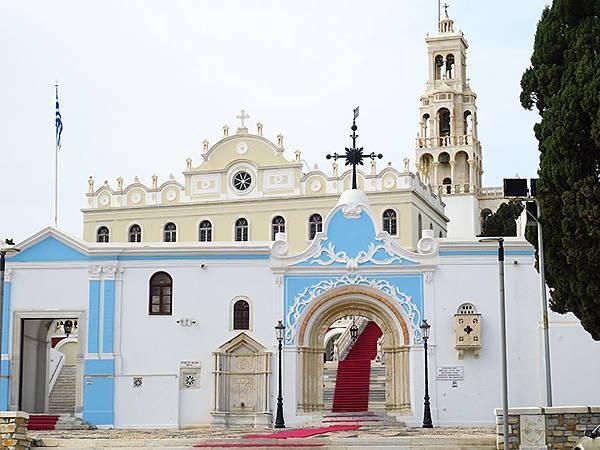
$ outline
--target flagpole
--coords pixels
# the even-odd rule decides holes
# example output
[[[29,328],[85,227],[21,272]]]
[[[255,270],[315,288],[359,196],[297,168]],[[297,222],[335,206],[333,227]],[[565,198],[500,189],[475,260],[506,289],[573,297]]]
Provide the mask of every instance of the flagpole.
[[[57,227],[58,225],[58,145],[59,135],[55,128],[55,175],[54,198],[54,226]],[[55,82],[55,88],[56,100],[58,103],[58,82]]]

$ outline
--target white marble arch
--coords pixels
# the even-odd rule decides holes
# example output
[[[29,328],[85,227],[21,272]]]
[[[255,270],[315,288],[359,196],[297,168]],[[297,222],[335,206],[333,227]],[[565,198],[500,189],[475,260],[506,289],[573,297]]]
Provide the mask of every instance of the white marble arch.
[[[306,414],[323,411],[324,406],[323,395],[323,366],[324,338],[330,325],[339,318],[350,315],[362,316],[377,323],[385,336],[384,359],[386,370],[386,396],[385,409],[392,415],[412,415],[410,398],[409,367],[410,330],[408,323],[396,301],[376,290],[363,286],[354,286],[350,285],[327,292],[310,304],[300,319],[297,338],[298,364],[300,370],[298,412]]]

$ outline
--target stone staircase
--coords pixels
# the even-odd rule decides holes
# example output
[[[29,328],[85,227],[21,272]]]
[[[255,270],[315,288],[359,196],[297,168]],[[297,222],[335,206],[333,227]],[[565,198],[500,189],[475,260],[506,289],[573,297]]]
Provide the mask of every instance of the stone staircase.
[[[385,375],[386,377],[385,366],[381,363],[372,361],[371,365],[368,406],[369,411],[385,411]],[[324,384],[323,387],[324,411],[328,412],[332,411],[337,372],[338,362],[326,362],[324,366],[323,373]]]
[[[72,415],[74,412],[76,397],[76,365],[67,365],[63,365],[52,390],[49,399],[49,414],[57,415],[66,414]]]

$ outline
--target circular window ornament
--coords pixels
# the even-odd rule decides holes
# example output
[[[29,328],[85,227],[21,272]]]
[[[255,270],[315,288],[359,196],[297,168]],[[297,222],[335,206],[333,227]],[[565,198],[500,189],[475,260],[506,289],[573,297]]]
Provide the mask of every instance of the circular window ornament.
[[[248,149],[248,144],[245,142],[241,142],[237,144],[236,149],[237,153],[242,155],[247,153]]]
[[[176,192],[174,191],[168,191],[166,195],[167,200],[172,201],[176,199]]]
[[[140,203],[141,199],[141,196],[139,192],[134,192],[133,194],[132,192],[131,199],[132,203],[136,204]]]
[[[109,196],[105,194],[101,196],[100,195],[99,201],[102,206],[106,206],[109,204],[110,200]]]
[[[253,181],[252,176],[247,172],[242,170],[237,172],[233,177],[232,182],[234,189],[240,192],[244,192],[249,190],[252,185]]]
[[[390,177],[386,177],[384,181],[384,186],[389,189],[395,186],[395,182],[394,178]]]
[[[318,192],[322,187],[322,185],[320,181],[319,180],[315,180],[311,182],[310,187],[313,192]]]

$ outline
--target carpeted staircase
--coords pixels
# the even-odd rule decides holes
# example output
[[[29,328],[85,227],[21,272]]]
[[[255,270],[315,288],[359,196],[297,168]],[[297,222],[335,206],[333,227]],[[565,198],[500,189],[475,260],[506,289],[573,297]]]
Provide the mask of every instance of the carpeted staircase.
[[[343,361],[339,361],[338,365],[332,411],[335,412],[359,412],[368,410],[371,361],[377,356],[377,340],[381,337],[382,332],[375,322],[370,321],[367,325],[354,344],[346,357]]]

